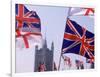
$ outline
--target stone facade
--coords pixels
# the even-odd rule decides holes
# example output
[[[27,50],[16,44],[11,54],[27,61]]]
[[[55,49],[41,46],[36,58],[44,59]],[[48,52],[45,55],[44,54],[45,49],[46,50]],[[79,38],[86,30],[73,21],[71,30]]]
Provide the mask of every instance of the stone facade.
[[[35,47],[35,61],[34,72],[38,72],[39,70],[39,66],[42,64],[46,65],[45,66],[45,71],[53,71],[53,57],[54,49],[54,45],[52,41],[51,48],[50,50],[47,46],[47,43],[46,38],[43,42],[42,48],[38,49],[38,46]]]

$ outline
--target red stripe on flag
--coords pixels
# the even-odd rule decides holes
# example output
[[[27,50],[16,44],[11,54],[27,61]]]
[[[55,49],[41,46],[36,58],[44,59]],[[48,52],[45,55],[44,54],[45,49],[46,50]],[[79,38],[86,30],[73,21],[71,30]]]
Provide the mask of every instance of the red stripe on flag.
[[[18,13],[18,17],[22,18],[24,13],[24,8],[23,4],[19,4],[18,7],[18,11],[19,9]],[[18,23],[18,27],[22,27],[23,23],[24,22],[20,21]]]
[[[64,34],[64,39],[68,39],[74,41],[76,41],[80,39],[75,35],[67,33]]]
[[[27,36],[33,35],[37,35],[41,36],[41,33],[33,33],[27,32],[26,34],[22,35],[19,30],[16,30],[17,35],[15,36],[18,37],[23,37],[23,38],[25,45],[26,48],[29,48],[29,44],[28,41]]]
[[[94,13],[94,9],[92,8],[85,8],[87,9],[85,15],[89,15],[90,12]]]

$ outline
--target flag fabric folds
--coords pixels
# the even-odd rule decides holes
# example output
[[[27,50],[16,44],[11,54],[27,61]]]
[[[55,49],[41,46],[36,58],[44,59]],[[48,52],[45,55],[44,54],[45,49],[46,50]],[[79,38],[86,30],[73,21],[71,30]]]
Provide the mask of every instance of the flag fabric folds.
[[[39,17],[35,11],[31,11],[26,8],[23,4],[16,4],[15,8],[16,10],[15,9],[16,17],[15,15],[16,22],[15,26],[16,30],[16,38],[23,38],[24,43],[26,48],[29,48],[28,37],[33,36],[40,36],[41,38],[41,25],[40,18]]]
[[[65,56],[64,55],[64,60],[66,66],[67,64],[70,68],[72,64],[71,63],[71,59],[69,57]]]
[[[29,27],[34,28],[41,29],[40,24],[40,19],[36,12],[34,11],[30,11],[22,4],[16,4],[16,8],[15,6],[16,10],[16,28]]]
[[[87,30],[85,30],[87,29],[83,27],[76,22],[72,20],[70,20],[69,17],[66,23],[66,26],[64,34],[64,37],[62,47],[62,54],[69,53],[78,54],[85,57],[89,59],[94,59],[94,34],[91,32]]]
[[[71,8],[70,12],[70,16],[77,15],[89,16],[93,16],[94,14],[94,8]]]

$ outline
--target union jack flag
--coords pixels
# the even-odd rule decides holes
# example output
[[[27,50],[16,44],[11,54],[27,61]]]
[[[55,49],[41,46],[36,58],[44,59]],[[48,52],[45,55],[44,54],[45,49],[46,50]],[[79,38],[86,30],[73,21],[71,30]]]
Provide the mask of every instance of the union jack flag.
[[[69,17],[67,21],[66,24],[67,22],[66,26],[64,36],[62,48],[62,54],[67,53],[71,53],[78,54],[85,57],[89,59],[94,59],[94,34],[91,32],[87,30],[83,27],[79,25],[79,24],[72,20],[69,19]]]
[[[16,4],[16,8],[15,6],[16,10],[16,28],[20,28],[24,27],[25,29],[25,27],[36,28],[41,30],[41,26],[40,19],[36,12],[34,11],[30,11],[22,4]]]
[[[24,41],[26,48],[30,48],[29,47],[27,36],[28,37],[31,35],[36,35],[41,36],[41,25],[40,18],[39,17],[35,11],[30,11],[22,4],[17,4],[15,5],[15,9],[16,17],[15,15],[16,21],[16,26],[15,24],[16,28],[15,26],[16,30],[16,37],[19,38],[17,37],[22,37]]]

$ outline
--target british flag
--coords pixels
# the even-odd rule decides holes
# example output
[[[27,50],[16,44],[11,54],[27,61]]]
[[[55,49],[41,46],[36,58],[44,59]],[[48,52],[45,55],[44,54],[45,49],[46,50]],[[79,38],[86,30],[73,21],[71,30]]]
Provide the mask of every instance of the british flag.
[[[28,27],[35,28],[36,30],[36,28],[40,30],[41,30],[41,24],[40,19],[36,12],[34,11],[30,11],[22,4],[16,4],[16,8],[15,6],[16,12],[16,28],[20,28],[24,27],[22,28]]]
[[[89,59],[94,59],[94,33],[90,32],[91,31],[85,30],[87,29],[81,26],[76,22],[72,20],[70,20],[69,17],[66,23],[66,26],[64,36],[62,48],[62,54],[69,53],[79,54],[80,55],[85,57]]]
[[[15,9],[16,17],[15,15],[16,21],[16,26],[15,24],[16,28],[15,26],[16,30],[16,37],[19,38],[17,37],[22,37],[24,41],[26,48],[29,48],[28,40],[27,37],[31,35],[41,36],[41,24],[40,19],[36,12],[34,11],[30,11],[24,6],[26,5],[21,4],[17,4],[15,5]]]

